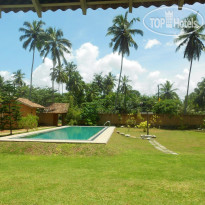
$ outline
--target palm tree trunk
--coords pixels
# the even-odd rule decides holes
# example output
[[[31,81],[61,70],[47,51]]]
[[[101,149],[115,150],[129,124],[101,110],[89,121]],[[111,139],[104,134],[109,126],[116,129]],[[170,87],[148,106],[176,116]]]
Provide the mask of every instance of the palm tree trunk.
[[[188,99],[189,89],[190,78],[191,74],[192,64],[193,59],[191,59],[190,67],[188,79],[187,92],[185,101],[184,114],[188,113],[187,112]]]
[[[127,91],[126,87],[125,86],[125,90],[124,101],[124,110],[126,113],[126,103]]]
[[[54,68],[55,66],[53,62],[53,66],[52,77],[52,92],[53,90],[52,95],[52,101],[54,104]]]
[[[33,68],[34,64],[35,50],[35,46],[33,50],[33,55],[32,64],[31,71],[30,84],[29,98],[29,100],[31,100],[31,96],[32,86],[32,82]]]
[[[123,54],[122,52],[121,59],[121,67],[119,79],[117,91],[117,94],[115,100],[115,109],[116,109],[118,98],[119,91],[121,79],[122,70],[123,66]]]
[[[63,94],[63,82],[62,84],[62,96]]]

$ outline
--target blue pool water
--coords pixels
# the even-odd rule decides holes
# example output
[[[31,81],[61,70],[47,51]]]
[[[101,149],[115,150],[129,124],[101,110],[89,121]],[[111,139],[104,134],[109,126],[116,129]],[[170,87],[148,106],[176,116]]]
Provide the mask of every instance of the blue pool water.
[[[20,138],[33,139],[56,140],[89,140],[92,136],[93,138],[96,134],[100,134],[103,129],[105,129],[105,127],[85,127],[76,126],[72,127],[68,127],[56,130],[50,131],[43,133],[36,134],[23,137]]]

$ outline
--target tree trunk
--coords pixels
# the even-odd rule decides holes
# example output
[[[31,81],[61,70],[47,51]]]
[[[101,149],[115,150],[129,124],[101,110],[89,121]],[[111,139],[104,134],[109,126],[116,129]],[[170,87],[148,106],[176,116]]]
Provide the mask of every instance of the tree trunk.
[[[190,67],[188,79],[187,92],[185,101],[184,114],[188,113],[187,112],[188,98],[189,90],[190,76],[191,76],[192,64],[193,59],[191,59]]]
[[[63,82],[62,84],[62,96],[63,94]]]
[[[121,66],[119,79],[118,83],[117,94],[115,100],[115,110],[117,106],[118,97],[120,85],[121,79],[122,70],[123,66],[123,54],[122,52],[121,61]]]
[[[31,96],[32,86],[32,80],[33,68],[34,64],[35,50],[35,46],[33,50],[33,55],[32,64],[31,71],[30,84],[29,98],[29,100],[31,100]]]
[[[127,92],[127,88],[125,87],[124,100],[124,110],[126,113],[126,102]]]
[[[54,103],[54,69],[55,65],[53,64],[52,78],[52,92],[53,90],[52,95],[52,103]]]
[[[10,135],[12,135],[12,125],[11,112],[11,104],[9,102],[9,125],[10,131]]]

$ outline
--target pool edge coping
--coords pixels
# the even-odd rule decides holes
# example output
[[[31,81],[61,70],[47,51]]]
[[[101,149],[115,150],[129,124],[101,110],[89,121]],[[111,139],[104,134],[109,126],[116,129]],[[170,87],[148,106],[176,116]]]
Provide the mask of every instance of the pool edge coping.
[[[35,139],[35,140],[23,138],[19,139],[19,137],[29,136],[35,134],[36,134],[53,131],[56,130],[68,127],[72,127],[70,126],[63,126],[61,127],[57,127],[49,129],[37,131],[35,131],[27,133],[16,134],[11,136],[1,137],[0,138],[0,142],[34,142],[53,143],[70,143],[85,144],[83,143],[90,144],[107,144],[107,143],[109,140],[114,131],[115,127],[113,126],[108,127],[101,133],[92,141],[84,140],[53,140]],[[98,127],[105,127],[103,126],[95,126]],[[89,126],[82,126],[85,127],[91,127]]]

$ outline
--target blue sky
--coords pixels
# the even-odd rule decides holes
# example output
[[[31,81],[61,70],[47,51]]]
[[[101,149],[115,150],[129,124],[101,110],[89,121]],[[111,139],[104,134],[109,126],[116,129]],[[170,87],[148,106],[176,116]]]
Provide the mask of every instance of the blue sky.
[[[114,16],[125,13],[126,9],[119,8],[115,10],[111,9],[103,10],[102,9],[94,10],[88,9],[86,16],[82,15],[82,11],[79,9],[75,11],[68,10],[64,12],[60,10],[53,12],[49,11],[44,13],[42,19],[46,24],[45,28],[50,26],[62,29],[65,37],[71,41],[72,45],[72,56],[67,56],[68,60],[72,60],[76,62],[86,82],[89,82],[95,72],[102,72],[105,74],[110,71],[118,75],[120,67],[120,57],[112,54],[112,49],[108,46],[110,41],[110,37],[106,37],[107,28],[112,25],[112,20]],[[173,37],[160,35],[153,33],[145,28],[142,22],[143,18],[149,12],[156,8],[154,7],[146,8],[141,7],[133,9],[133,13],[129,14],[129,18],[140,17],[141,22],[137,22],[134,26],[144,31],[144,36],[134,36],[139,47],[137,51],[132,48],[130,56],[126,58],[124,63],[123,74],[128,75],[132,81],[132,86],[136,89],[145,94],[152,95],[157,91],[157,84],[165,82],[167,80],[174,82],[180,96],[183,97],[185,93],[187,82],[187,69],[189,69],[189,62],[183,58],[183,52],[175,52],[176,46],[173,42]],[[1,41],[0,46],[0,74],[8,79],[15,70],[20,69],[26,74],[26,81],[29,82],[32,53],[22,48],[22,44],[19,40],[21,33],[18,31],[25,21],[39,20],[36,13],[32,12],[22,13],[24,12],[15,13],[11,12],[6,14],[4,12],[0,21],[0,37]],[[49,59],[43,64],[42,59],[37,52],[35,61],[34,82],[36,86],[50,86],[49,71],[51,63]],[[193,90],[197,83],[203,77],[205,77],[205,56],[203,53],[200,60],[193,63],[193,72],[191,78],[192,79],[190,89]],[[197,3],[191,6],[186,5],[185,7],[194,9],[204,16],[205,6]],[[185,13],[182,9],[181,14]]]

